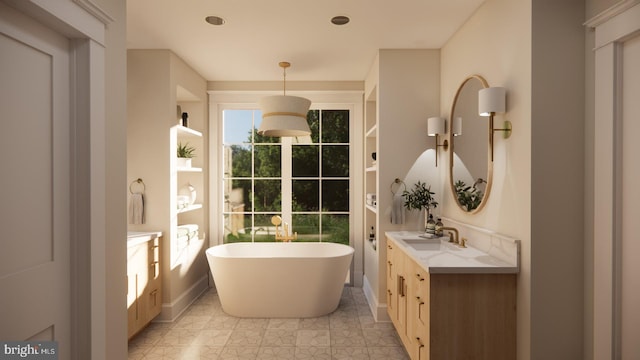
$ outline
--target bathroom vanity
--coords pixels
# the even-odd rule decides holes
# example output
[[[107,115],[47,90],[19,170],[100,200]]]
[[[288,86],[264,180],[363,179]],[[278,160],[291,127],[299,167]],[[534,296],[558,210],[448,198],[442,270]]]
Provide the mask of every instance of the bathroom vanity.
[[[385,233],[387,242],[387,311],[411,359],[418,360],[475,359],[507,360],[516,359],[516,275],[518,271],[517,258],[513,262],[470,246],[465,248],[449,242],[447,237],[429,239],[421,237],[419,232],[398,231]]]
[[[161,279],[160,266],[161,250],[160,246],[162,237],[162,232],[128,232],[127,243],[127,282],[128,286],[127,295],[128,317],[128,339],[132,337],[142,329],[154,318],[160,313],[162,301],[161,296]]]

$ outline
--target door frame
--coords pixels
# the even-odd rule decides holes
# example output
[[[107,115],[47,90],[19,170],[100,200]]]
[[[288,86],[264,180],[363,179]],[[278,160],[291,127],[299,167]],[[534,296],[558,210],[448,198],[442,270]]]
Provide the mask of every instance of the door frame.
[[[594,205],[593,228],[594,243],[593,272],[593,354],[595,359],[621,359],[621,275],[622,216],[621,211],[622,200],[621,188],[622,122],[621,99],[623,70],[621,60],[621,53],[624,41],[640,32],[640,0],[627,0],[622,2],[589,21],[584,25],[595,30],[595,87],[594,168]]]
[[[55,31],[70,39],[71,73],[70,85],[71,161],[71,241],[70,257],[71,267],[71,339],[72,359],[106,359],[109,352],[105,330],[108,326],[106,286],[110,278],[107,271],[106,246],[106,141],[105,137],[106,123],[105,41],[106,26],[114,20],[90,0],[4,0],[5,3]],[[126,347],[126,327],[125,323],[125,340],[121,346]],[[126,319],[124,304],[122,317]]]

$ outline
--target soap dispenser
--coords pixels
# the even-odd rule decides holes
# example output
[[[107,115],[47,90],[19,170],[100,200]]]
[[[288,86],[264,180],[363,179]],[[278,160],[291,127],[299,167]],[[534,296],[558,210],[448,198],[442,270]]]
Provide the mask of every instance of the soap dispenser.
[[[441,218],[438,218],[436,223],[435,224],[435,235],[440,237],[443,236],[443,229],[444,225],[442,222]]]
[[[435,221],[433,217],[433,214],[429,214],[429,216],[426,226],[425,232],[428,234],[435,235],[436,222]]]

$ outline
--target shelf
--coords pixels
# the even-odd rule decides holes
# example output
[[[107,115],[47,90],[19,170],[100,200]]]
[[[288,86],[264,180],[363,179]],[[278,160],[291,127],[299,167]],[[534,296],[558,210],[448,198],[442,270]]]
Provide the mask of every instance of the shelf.
[[[374,213],[377,213],[377,208],[373,206],[369,205],[365,205],[366,208],[370,211]]]
[[[374,125],[366,132],[365,137],[370,138],[376,137],[377,135],[377,125]]]
[[[377,168],[377,164],[375,164],[371,166],[366,168],[365,171],[368,172],[373,172],[377,171],[378,167]]]
[[[187,212],[195,210],[200,209],[203,207],[202,204],[194,204],[178,209],[177,212],[178,214]]]
[[[179,172],[202,172],[202,168],[194,167],[177,167],[176,171],[177,170]]]
[[[178,135],[185,136],[198,137],[202,137],[202,133],[198,131],[181,125],[177,125],[177,131]]]

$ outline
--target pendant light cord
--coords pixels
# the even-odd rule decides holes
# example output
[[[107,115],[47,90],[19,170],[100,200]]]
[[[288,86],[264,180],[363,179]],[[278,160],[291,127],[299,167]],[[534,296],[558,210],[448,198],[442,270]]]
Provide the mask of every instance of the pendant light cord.
[[[284,62],[284,61],[279,63],[279,66],[283,68],[283,95],[286,96],[286,67],[287,69],[290,65],[290,63],[288,62]]]

